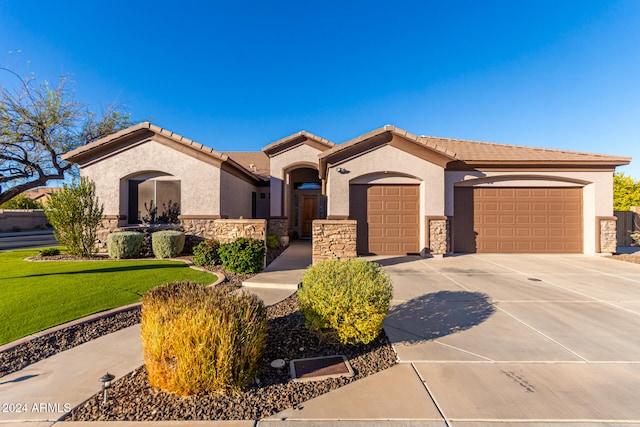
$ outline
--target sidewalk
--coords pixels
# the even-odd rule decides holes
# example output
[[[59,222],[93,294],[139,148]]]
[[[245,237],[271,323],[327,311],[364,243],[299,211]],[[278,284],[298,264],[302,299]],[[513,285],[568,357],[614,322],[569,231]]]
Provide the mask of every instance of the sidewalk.
[[[242,285],[248,288],[263,288],[286,289],[296,291],[306,268],[312,264],[312,247],[310,241],[299,241],[292,242],[288,248],[276,259],[260,273],[244,282]]]

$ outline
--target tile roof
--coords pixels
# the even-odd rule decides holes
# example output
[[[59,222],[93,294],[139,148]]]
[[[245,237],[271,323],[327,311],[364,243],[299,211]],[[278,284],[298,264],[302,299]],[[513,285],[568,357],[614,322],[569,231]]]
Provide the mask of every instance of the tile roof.
[[[226,156],[219,152],[211,148],[197,142],[165,129],[147,122],[143,122],[124,129],[85,145],[77,148],[69,152],[62,155],[63,160],[68,160],[73,161],[79,157],[89,152],[112,143],[140,131],[148,130],[160,135],[164,136],[174,141],[204,153],[208,155],[219,159],[223,161],[227,160]]]
[[[268,180],[270,177],[270,161],[268,156],[262,152],[226,152],[225,154],[231,159],[258,177],[263,180]]]
[[[572,151],[502,144],[469,140],[464,140],[427,136],[419,136],[418,141],[425,144],[432,144],[453,153],[456,159],[469,163],[481,162],[486,163],[517,163],[521,162],[526,163],[544,162],[555,163],[561,162],[613,163],[627,164],[632,159],[628,157]]]
[[[415,143],[429,148],[449,158],[469,164],[493,164],[497,165],[514,164],[550,164],[621,165],[630,163],[631,157],[616,156],[601,154],[520,146],[477,141],[427,136],[418,136],[392,125],[388,125],[355,138],[326,151],[319,156],[321,160],[382,134],[386,132],[400,136]]]
[[[325,147],[328,149],[336,145],[333,142],[303,130],[283,138],[272,143],[262,148],[262,151],[269,154],[276,151],[299,139],[302,141],[306,139],[314,141],[320,145]]]

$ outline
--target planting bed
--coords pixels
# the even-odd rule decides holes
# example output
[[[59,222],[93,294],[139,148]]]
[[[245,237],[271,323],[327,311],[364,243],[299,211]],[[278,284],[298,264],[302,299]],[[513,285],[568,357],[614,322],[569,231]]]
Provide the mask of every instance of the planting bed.
[[[370,344],[352,347],[322,343],[304,327],[304,319],[297,309],[297,299],[295,294],[286,300],[268,308],[268,328],[267,349],[262,361],[257,381],[238,395],[209,395],[190,397],[180,397],[150,388],[143,366],[115,383],[109,394],[108,406],[102,405],[102,394],[98,393],[74,410],[65,420],[70,421],[122,420],[137,421],[162,420],[227,420],[260,419],[297,405],[307,400],[392,366],[396,363],[396,357],[384,332]],[[355,372],[354,378],[337,378],[305,383],[298,383],[290,381],[288,369],[277,370],[269,366],[272,360],[280,358],[287,360],[337,354],[345,354]]]

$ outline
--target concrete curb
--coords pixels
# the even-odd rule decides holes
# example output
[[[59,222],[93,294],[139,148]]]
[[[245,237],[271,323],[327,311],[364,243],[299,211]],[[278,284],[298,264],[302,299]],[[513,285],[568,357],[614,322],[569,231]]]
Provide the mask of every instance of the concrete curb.
[[[75,326],[87,323],[116,314],[130,310],[141,305],[141,302],[110,309],[96,313],[62,324],[50,328],[27,336],[6,344],[0,346],[0,352],[11,350],[16,347],[37,338],[42,337],[69,327]],[[215,273],[196,266],[190,261],[182,259],[165,259],[168,261],[179,261],[183,262],[193,269],[210,273],[215,275],[219,278],[213,283],[207,286],[209,287],[213,287],[227,280],[226,276],[222,273]]]
[[[21,236],[42,235],[46,235],[53,234],[53,229],[43,229],[39,230],[31,230],[15,232],[0,232],[0,238],[5,237],[17,237]]]

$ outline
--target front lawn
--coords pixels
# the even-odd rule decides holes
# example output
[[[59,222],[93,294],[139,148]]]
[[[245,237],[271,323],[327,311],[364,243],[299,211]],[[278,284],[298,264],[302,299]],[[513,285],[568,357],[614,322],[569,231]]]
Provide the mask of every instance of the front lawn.
[[[189,268],[184,262],[159,260],[117,261],[65,261],[29,262],[22,259],[37,255],[38,249],[0,252],[0,345],[42,330],[97,312],[137,302],[148,289],[169,281],[188,280],[205,284],[212,284],[216,279],[215,275]]]

